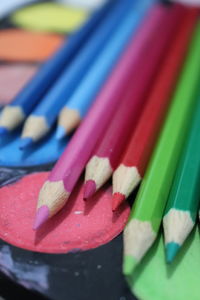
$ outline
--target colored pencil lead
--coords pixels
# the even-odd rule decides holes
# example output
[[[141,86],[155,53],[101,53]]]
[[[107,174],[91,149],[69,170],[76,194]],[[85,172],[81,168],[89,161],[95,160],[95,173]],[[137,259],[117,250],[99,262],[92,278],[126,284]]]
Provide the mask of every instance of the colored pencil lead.
[[[96,185],[94,180],[87,180],[84,185],[84,200],[85,200],[92,196],[96,191]]]
[[[130,275],[137,265],[137,263],[132,256],[127,256],[125,260],[123,262],[123,274],[126,275]]]
[[[48,219],[50,214],[48,207],[49,206],[44,205],[40,207],[37,211],[34,224],[33,227],[34,230],[36,230],[40,228]]]
[[[167,263],[171,263],[176,255],[180,248],[180,245],[176,244],[178,243],[171,242],[169,243],[165,246],[166,248],[166,257]]]
[[[79,111],[74,109],[70,109],[66,107],[64,107],[61,112],[59,116],[58,124],[63,124],[63,127],[62,125],[58,125],[56,133],[56,138],[58,139],[62,139],[66,134],[70,134],[75,128],[77,128],[81,121],[81,117]]]
[[[167,262],[171,262],[174,258],[184,242],[190,233],[194,226],[198,208],[199,198],[197,197],[198,193],[196,190],[196,196],[192,195],[194,198],[191,199],[191,196],[190,192],[193,193],[194,185],[195,184],[191,183],[191,187],[189,186],[190,191],[188,192],[182,185],[182,191],[177,190],[177,195],[171,194],[173,196],[169,196],[169,204],[171,207],[168,212],[169,206],[167,207],[166,214],[163,219],[163,223],[164,229],[165,240],[166,256]],[[180,179],[180,183],[177,189],[180,189],[186,175],[182,174]],[[172,188],[172,192],[174,193],[175,185],[177,185],[177,180],[176,177]],[[194,177],[194,175],[192,174],[188,176]],[[182,193],[183,189],[186,197]],[[182,195],[182,199],[178,198]],[[196,183],[196,188],[197,190],[197,181]],[[186,182],[183,183],[187,186]],[[194,178],[194,183],[196,180]],[[174,199],[173,197],[177,197]]]
[[[39,229],[47,220],[49,218],[53,215],[57,213],[66,203],[69,197],[70,193],[65,189],[63,181],[53,181],[47,180],[44,184],[42,188],[39,193],[37,210],[36,211],[36,215],[34,224],[33,229]]]
[[[20,140],[20,144],[19,148],[22,150],[27,149],[25,148],[29,147],[37,141],[46,134],[49,130],[49,128],[48,124],[43,116],[38,116],[30,115],[27,119],[24,125],[23,132],[22,130],[22,135]],[[27,144],[23,141],[26,139],[28,141]]]
[[[106,180],[108,180],[111,175],[113,170],[111,165],[109,159],[105,157],[99,157],[95,154],[89,161],[86,167],[85,179],[84,194],[84,198],[86,199],[90,197],[104,184]]]
[[[113,191],[119,190],[121,192],[114,192],[113,195],[113,209],[116,210],[124,201],[131,193],[141,180],[141,177],[136,167],[129,167],[127,168],[124,164],[120,164],[118,168],[116,170],[113,175]],[[122,179],[126,177],[126,180]]]
[[[117,209],[125,200],[126,199],[124,195],[120,193],[115,193],[112,198],[112,209],[113,211],[117,210]]]
[[[141,221],[137,219],[133,218],[132,220],[131,218],[125,228],[123,237],[124,239],[124,252],[123,267],[123,271],[125,275],[131,275],[131,274],[135,269],[137,267],[138,263],[155,240],[156,239],[156,235],[150,223],[146,221]]]
[[[60,140],[64,138],[66,135],[66,129],[63,127],[59,125],[56,130],[56,139]]]

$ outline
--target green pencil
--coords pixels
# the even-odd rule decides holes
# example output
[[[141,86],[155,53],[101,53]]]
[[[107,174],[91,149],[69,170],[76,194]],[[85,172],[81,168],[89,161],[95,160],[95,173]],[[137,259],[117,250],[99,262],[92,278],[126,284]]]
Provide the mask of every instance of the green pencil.
[[[200,97],[197,106],[189,135],[177,169],[175,179],[172,186],[168,200],[167,206],[165,211],[165,215],[163,220],[167,261],[171,262],[193,228],[197,217],[200,195],[199,191],[200,175],[200,129],[199,131],[200,123]]]
[[[177,164],[184,142],[185,136],[187,133],[193,111],[196,101],[196,91],[198,87],[198,81],[200,74],[200,23],[198,23],[194,36],[192,40],[183,70],[179,80],[178,85],[172,100],[172,104],[169,111],[166,122],[163,129],[146,174],[144,178],[133,208],[127,225],[124,232],[124,254],[123,271],[125,275],[130,275],[136,266],[151,246],[156,238],[162,219],[167,199]]]

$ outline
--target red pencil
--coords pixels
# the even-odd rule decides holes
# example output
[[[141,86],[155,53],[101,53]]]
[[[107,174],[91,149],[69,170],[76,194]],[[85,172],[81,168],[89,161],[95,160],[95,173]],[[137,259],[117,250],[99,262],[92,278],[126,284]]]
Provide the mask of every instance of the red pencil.
[[[177,28],[181,25],[180,18],[179,9],[174,8],[168,15],[165,15],[159,25],[159,30],[156,31],[153,36],[152,43],[148,45],[148,55],[144,54],[138,57],[139,62],[137,70],[133,70],[130,83],[121,104],[113,118],[107,131],[94,152],[86,167],[86,171],[84,193],[84,198],[86,199],[94,194],[109,178],[119,163],[120,157],[125,147],[130,134],[134,129],[146,100],[147,98],[147,94],[155,78],[163,58],[171,43],[173,43],[176,36]]]
[[[150,157],[163,122],[170,103],[172,93],[174,89],[184,59],[187,52],[187,48],[197,21],[198,13],[198,9],[188,9],[186,16],[183,20],[174,41],[166,58],[148,98],[147,102],[139,121],[121,161],[120,164],[113,174],[113,211],[127,198],[143,177]]]

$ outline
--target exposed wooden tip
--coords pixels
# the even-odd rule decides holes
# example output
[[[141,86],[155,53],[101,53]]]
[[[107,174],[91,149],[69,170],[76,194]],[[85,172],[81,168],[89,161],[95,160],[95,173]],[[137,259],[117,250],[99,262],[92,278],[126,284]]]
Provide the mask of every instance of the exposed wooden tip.
[[[141,181],[141,177],[136,167],[130,167],[123,164],[120,164],[113,174],[113,193],[120,193],[125,196],[126,199],[136,187],[139,183]]]
[[[89,161],[86,167],[85,180],[86,181],[87,181],[91,180],[95,182],[96,186],[96,190],[97,190],[109,179],[112,174],[113,170],[110,163],[109,159],[105,157],[100,157],[96,155],[94,155]]]
[[[26,116],[25,115],[21,108],[22,107],[14,106],[13,106],[9,105],[11,106],[6,106],[2,111],[0,117],[0,126],[3,127],[9,131],[11,131],[17,127],[22,123]]]
[[[65,131],[65,135],[70,133],[79,125],[81,121],[81,117],[79,111],[74,109],[71,109],[67,107],[64,107],[61,111],[59,116],[58,123],[58,128],[61,127]],[[64,135],[61,136],[64,137]]]
[[[185,211],[174,208],[171,208],[164,217],[163,220],[164,233],[165,241],[165,245],[173,243],[174,244],[181,246],[184,242],[192,230],[195,224],[192,218],[189,211]],[[172,246],[169,247],[172,248]]]
[[[46,121],[46,119],[42,116],[35,116],[31,115],[33,116],[28,117],[24,125],[22,133],[22,138],[31,138],[33,142],[36,141],[37,141],[46,135],[49,130],[49,126]]]
[[[51,181],[47,180],[42,187],[39,194],[38,205],[38,209],[43,206],[47,206],[49,210],[50,216],[50,217],[56,214],[66,203],[68,199],[70,194],[65,188],[62,180],[58,181]]]
[[[131,257],[138,262],[140,262],[143,257],[152,245],[156,238],[156,234],[153,229],[151,223],[146,221],[141,221],[137,219],[133,218],[128,223],[125,228],[123,237],[124,239],[124,256],[129,256]]]

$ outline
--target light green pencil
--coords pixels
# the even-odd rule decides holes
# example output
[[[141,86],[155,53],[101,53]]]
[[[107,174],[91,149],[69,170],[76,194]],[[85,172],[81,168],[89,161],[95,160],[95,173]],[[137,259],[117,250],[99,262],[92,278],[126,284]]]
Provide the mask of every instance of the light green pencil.
[[[200,96],[198,102],[193,119],[190,132],[185,145],[176,173],[175,178],[170,193],[165,211],[165,215],[163,219],[163,222],[165,238],[166,256],[167,262],[171,262],[174,258],[179,249],[186,239],[193,228],[197,217],[200,195],[199,189],[200,177]]]
[[[191,120],[191,117],[196,103],[198,86],[200,74],[200,23],[198,23],[194,36],[190,45],[189,50],[177,88],[173,97],[171,106],[163,129],[146,174],[144,178],[133,208],[127,225],[124,232],[124,254],[123,271],[125,275],[130,275],[136,266],[151,246],[155,240],[160,227],[167,199],[178,161]]]

